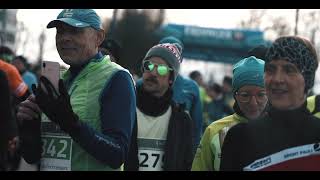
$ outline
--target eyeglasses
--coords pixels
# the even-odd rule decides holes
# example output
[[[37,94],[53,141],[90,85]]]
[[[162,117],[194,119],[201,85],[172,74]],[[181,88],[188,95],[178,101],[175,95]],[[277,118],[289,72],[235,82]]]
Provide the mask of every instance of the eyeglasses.
[[[267,99],[266,92],[262,91],[263,92],[260,92],[256,94],[250,94],[247,92],[236,92],[236,94],[238,97],[239,102],[246,103],[250,102],[253,95],[254,96],[255,96],[257,102],[261,102],[259,103],[266,101]]]
[[[167,65],[163,64],[157,64],[153,63],[150,61],[144,61],[143,64],[143,70],[146,71],[152,72],[156,66],[157,68],[157,72],[160,76],[164,76],[168,74],[171,71],[173,71],[173,69],[168,67]]]

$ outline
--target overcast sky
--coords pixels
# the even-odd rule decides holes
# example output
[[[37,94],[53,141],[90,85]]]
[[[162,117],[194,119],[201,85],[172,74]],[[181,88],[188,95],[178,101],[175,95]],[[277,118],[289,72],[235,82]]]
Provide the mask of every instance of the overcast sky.
[[[55,29],[45,29],[48,22],[56,18],[56,17],[62,9],[19,9],[17,15],[17,20],[23,22],[26,26],[29,31],[28,37],[31,45],[28,45],[22,52],[22,48],[18,48],[16,53],[23,53],[33,62],[37,57],[38,49],[35,45],[37,44],[39,34],[43,31],[47,34],[46,35],[47,39],[45,45],[45,50],[44,59],[62,62],[60,58],[55,49]],[[240,21],[247,18],[250,11],[251,10],[245,9],[180,9],[167,9],[166,12],[166,16],[165,23],[172,23],[190,25],[194,25],[204,27],[227,28],[236,28]],[[295,10],[269,10],[271,14],[288,16],[288,18],[292,18],[292,14]],[[96,9],[97,13],[103,18],[112,16],[113,9]]]
[[[55,29],[46,29],[46,25],[52,20],[56,18],[61,9],[19,9],[17,15],[17,20],[24,23],[29,31],[28,37],[30,40],[30,44],[26,47],[24,52],[20,49],[18,49],[18,54],[24,53],[30,60],[32,62],[38,57],[38,38],[41,31],[46,32],[46,38],[44,58],[46,60],[56,61],[63,63],[58,54],[55,47]],[[236,28],[242,19],[248,19],[250,11],[249,9],[167,9],[165,23],[171,23],[189,25],[193,25],[202,27],[223,28],[231,29]],[[293,28],[295,21],[295,9],[275,9],[277,10],[267,9],[267,16],[273,17],[274,16],[284,16]],[[96,9],[97,13],[103,18],[112,16],[113,9]],[[207,65],[199,62],[196,67],[207,67]],[[300,10],[300,13],[307,12],[313,10]],[[299,28],[304,28],[300,25],[299,23]],[[320,93],[320,85],[318,88]],[[318,70],[318,77],[320,74]]]

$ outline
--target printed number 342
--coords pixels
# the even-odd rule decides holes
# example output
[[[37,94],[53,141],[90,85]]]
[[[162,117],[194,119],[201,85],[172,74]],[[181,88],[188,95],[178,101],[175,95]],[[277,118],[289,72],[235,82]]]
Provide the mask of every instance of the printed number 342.
[[[63,139],[57,139],[51,138],[49,139],[42,139],[43,142],[42,147],[42,157],[50,155],[48,156],[50,157],[54,157],[56,156],[58,158],[66,158],[67,156],[67,154],[63,152],[67,149],[67,144],[68,144],[67,140]],[[62,148],[59,148],[58,148],[57,145],[60,147]],[[59,144],[59,145],[57,144],[58,142]],[[59,151],[57,150],[60,149]],[[62,147],[61,146],[62,144]]]

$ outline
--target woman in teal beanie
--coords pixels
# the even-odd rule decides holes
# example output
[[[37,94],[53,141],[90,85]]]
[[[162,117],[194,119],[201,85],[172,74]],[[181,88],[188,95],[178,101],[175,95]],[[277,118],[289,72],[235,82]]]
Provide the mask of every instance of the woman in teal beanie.
[[[236,124],[251,121],[261,116],[264,112],[267,103],[267,99],[264,84],[264,61],[253,56],[250,57],[243,59],[233,66],[233,71],[232,90],[235,101],[233,109],[234,108],[235,113],[229,116],[225,117],[210,124],[206,129],[202,138],[194,159],[192,167],[192,171],[218,171],[220,167],[221,153],[221,148],[226,134],[229,129]]]

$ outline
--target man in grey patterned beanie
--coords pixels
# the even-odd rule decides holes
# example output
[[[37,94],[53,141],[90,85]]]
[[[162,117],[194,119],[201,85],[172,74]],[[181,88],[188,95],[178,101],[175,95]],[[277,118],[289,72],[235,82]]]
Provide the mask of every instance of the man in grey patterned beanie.
[[[295,36],[284,36],[286,37],[281,37],[276,40],[272,45],[268,51],[266,55],[266,64],[270,63],[270,61],[275,60],[284,59],[291,63],[295,64],[300,71],[305,81],[305,92],[312,88],[314,84],[315,73],[318,66],[318,60],[316,51],[312,44],[307,40],[303,38]]]
[[[176,44],[166,43],[161,43],[152,47],[147,53],[144,59],[144,61],[149,59],[150,58],[155,56],[160,57],[168,63],[169,67],[173,69],[173,74],[172,79],[173,83],[175,81],[177,76],[180,69],[180,65],[182,61],[181,51],[182,51],[181,47]]]

